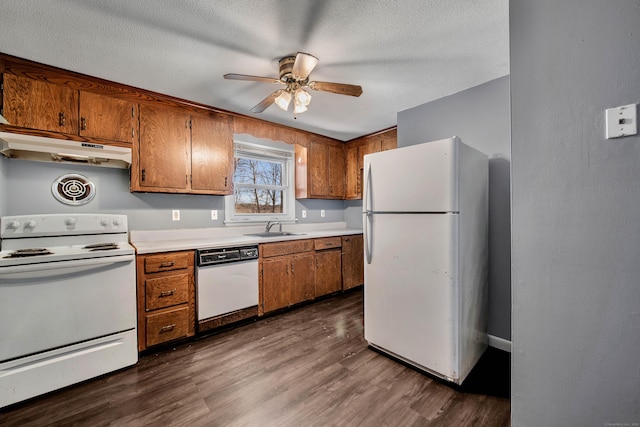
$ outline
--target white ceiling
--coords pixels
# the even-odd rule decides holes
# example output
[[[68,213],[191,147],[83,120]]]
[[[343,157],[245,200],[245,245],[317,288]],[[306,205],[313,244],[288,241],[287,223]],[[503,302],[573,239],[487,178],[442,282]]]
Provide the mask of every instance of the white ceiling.
[[[350,139],[396,125],[397,112],[446,96],[508,74],[508,0],[227,0],[1,0],[0,5],[0,52],[209,105],[344,140]],[[278,78],[277,59],[300,51],[314,54],[320,60],[310,79],[361,85],[364,92],[359,98],[313,91],[309,110],[294,120],[291,111],[285,112],[273,105],[261,114],[250,113],[250,109],[279,86],[266,83],[224,80],[223,73],[236,73]]]

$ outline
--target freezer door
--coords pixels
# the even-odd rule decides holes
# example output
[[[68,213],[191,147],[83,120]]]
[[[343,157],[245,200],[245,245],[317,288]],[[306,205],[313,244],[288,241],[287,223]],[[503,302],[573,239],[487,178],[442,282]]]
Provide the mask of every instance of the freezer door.
[[[458,376],[458,280],[457,276],[458,264],[456,245],[458,234],[458,214],[374,214],[364,218],[369,222],[365,244],[370,252],[371,263],[365,262],[364,311],[365,338],[370,344],[392,353],[449,380],[455,380]]]
[[[363,211],[386,212],[458,212],[458,180],[456,170],[458,149],[460,142],[458,138],[451,138],[368,155],[364,156],[364,192]]]

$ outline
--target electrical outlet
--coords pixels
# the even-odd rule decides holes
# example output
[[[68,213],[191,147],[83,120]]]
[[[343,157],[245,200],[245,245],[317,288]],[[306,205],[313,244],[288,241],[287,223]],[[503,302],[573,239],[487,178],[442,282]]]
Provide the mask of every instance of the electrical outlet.
[[[180,211],[178,210],[172,210],[172,220],[175,221],[180,221]]]
[[[307,216],[307,212],[306,210],[302,210],[301,212],[302,218],[306,218]]]
[[[211,210],[211,220],[217,220],[218,218],[218,214],[217,210]]]
[[[325,217],[325,213],[326,213],[324,209],[320,211],[320,215],[321,217]]]

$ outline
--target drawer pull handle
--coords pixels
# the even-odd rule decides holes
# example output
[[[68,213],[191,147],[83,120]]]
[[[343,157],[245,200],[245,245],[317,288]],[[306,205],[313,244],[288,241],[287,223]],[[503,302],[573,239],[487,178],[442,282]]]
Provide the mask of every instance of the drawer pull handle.
[[[59,126],[65,126],[66,124],[65,113],[63,112],[59,112],[59,116],[58,114],[59,120]]]
[[[81,130],[87,130],[87,119],[85,117],[81,117],[80,121],[81,123]]]
[[[172,296],[176,291],[176,289],[172,289],[172,290],[165,291],[161,291],[159,297],[163,297]]]
[[[160,332],[165,332],[173,330],[176,326],[175,322],[174,324],[167,325],[160,328]]]
[[[162,262],[160,265],[160,267],[165,268],[174,266],[175,263],[172,261],[168,262]]]

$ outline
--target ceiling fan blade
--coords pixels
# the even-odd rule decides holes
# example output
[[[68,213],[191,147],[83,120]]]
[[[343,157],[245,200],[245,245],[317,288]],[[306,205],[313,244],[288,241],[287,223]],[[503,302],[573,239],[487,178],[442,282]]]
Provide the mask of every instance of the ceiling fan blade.
[[[302,52],[298,52],[292,68],[292,74],[295,79],[300,80],[305,80],[316,66],[318,62],[318,58],[312,55]]]
[[[280,95],[283,91],[284,90],[280,89],[272,93],[265,98],[259,103],[250,110],[255,113],[260,113],[270,106],[275,102],[276,97]]]
[[[308,86],[312,89],[318,91],[332,92],[333,93],[358,97],[362,94],[362,87],[358,85],[343,84],[339,83],[325,82],[314,81],[309,83]]]
[[[224,75],[224,79],[236,80],[251,81],[255,81],[271,83],[280,83],[282,82],[278,79],[268,77],[264,77],[248,75],[240,74],[229,73]]]

